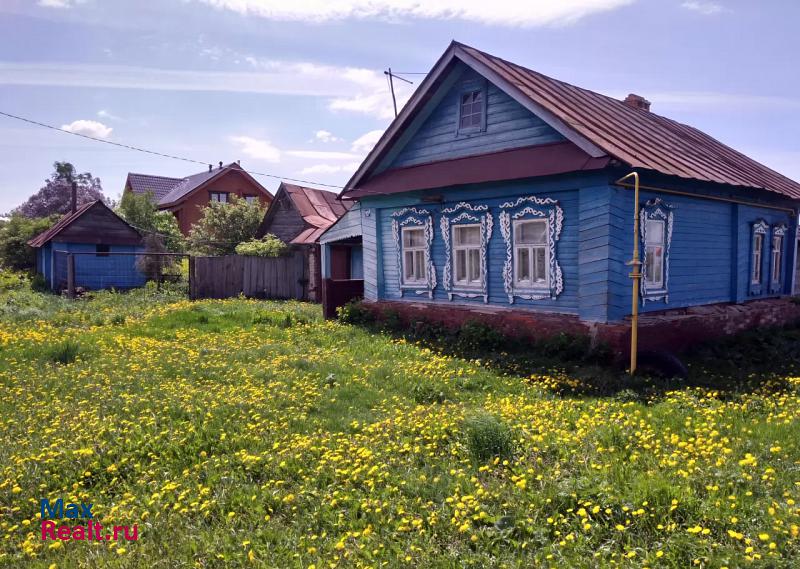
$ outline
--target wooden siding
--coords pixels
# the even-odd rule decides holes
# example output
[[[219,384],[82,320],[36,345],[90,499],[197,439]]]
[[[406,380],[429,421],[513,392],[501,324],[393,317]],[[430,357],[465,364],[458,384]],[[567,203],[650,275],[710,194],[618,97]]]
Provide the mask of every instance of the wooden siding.
[[[53,290],[59,290],[66,287],[67,275],[67,253],[82,253],[75,256],[75,286],[96,290],[111,288],[126,289],[143,286],[146,281],[145,275],[138,270],[136,264],[138,256],[133,253],[143,253],[144,247],[133,245],[109,245],[109,253],[132,253],[128,255],[99,256],[92,254],[96,252],[96,244],[80,243],[68,243],[54,241],[39,250],[37,254],[41,271]]]
[[[403,167],[430,162],[565,140],[559,133],[494,85],[487,82],[472,69],[463,72],[436,107],[390,163],[391,168]],[[467,134],[458,134],[458,128],[460,96],[465,85],[474,85],[486,83],[486,127],[484,131]]]
[[[319,241],[321,244],[333,242],[362,235],[361,222],[361,209],[360,204],[356,204],[321,236]]]
[[[289,197],[285,192],[280,192],[276,199],[276,203],[272,204],[265,217],[264,221],[260,227],[258,234],[261,236],[270,233],[287,243],[291,241],[307,228],[307,225]]]
[[[141,243],[141,236],[129,225],[108,209],[98,204],[90,208],[57,234],[56,239],[61,242],[101,244],[134,245]]]
[[[382,245],[378,239],[378,210],[362,201],[361,217],[362,229],[363,260],[364,296],[365,300],[378,300],[383,280],[383,266],[381,261]]]
[[[650,191],[642,191],[641,204],[656,197],[673,206],[674,223],[669,261],[668,301],[663,300],[647,301],[639,307],[642,313],[724,302],[738,302],[771,296],[766,285],[761,295],[749,295],[750,245],[752,223],[759,219],[765,219],[770,226],[781,222],[793,229],[791,214],[779,210]],[[631,282],[628,276],[631,267],[624,265],[632,256],[632,234],[633,190],[616,188],[612,197],[611,209],[624,224],[618,229],[619,245],[612,250],[610,278],[609,320],[618,320],[630,314]],[[784,277],[791,269],[789,250],[784,252]],[[764,283],[767,277],[767,260],[764,258]],[[788,279],[784,278],[784,290],[788,292]]]

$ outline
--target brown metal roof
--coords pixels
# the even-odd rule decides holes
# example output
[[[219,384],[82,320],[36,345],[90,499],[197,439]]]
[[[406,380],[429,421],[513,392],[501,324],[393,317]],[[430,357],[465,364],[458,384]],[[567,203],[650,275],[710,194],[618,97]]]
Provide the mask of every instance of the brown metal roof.
[[[294,244],[311,244],[316,243],[319,237],[334,223],[351,208],[354,202],[343,202],[339,200],[337,194],[329,191],[295,185],[281,182],[275,199],[266,213],[258,233],[263,235],[266,231],[271,218],[280,214],[279,205],[281,192],[285,193],[291,201],[294,208],[304,221],[305,228],[290,241]]]
[[[571,128],[609,154],[632,167],[651,170],[678,177],[767,190],[800,200],[800,184],[780,174],[694,128],[645,110],[635,108],[616,99],[559,81],[463,44],[456,44],[467,54],[497,74],[537,104],[548,110]]]
[[[402,138],[406,130],[419,116],[455,65],[462,62],[485,76],[527,108],[535,113],[592,158],[613,158],[630,167],[690,179],[771,191],[795,199],[800,199],[800,184],[738,152],[699,130],[616,99],[562,82],[460,43],[452,42],[405,106],[348,182],[341,196],[345,198],[357,197],[362,186],[368,186],[384,158]]]
[[[83,204],[77,210],[64,216],[51,227],[38,235],[27,242],[29,246],[36,248],[42,247],[50,241],[95,206],[105,208],[110,212],[122,223],[130,227],[136,233],[140,233],[118,215],[101,200],[97,200]]]

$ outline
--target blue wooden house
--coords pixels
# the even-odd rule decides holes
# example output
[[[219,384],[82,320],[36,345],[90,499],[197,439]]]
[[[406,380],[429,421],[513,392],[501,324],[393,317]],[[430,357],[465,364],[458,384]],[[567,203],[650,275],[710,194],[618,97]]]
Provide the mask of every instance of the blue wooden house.
[[[578,324],[591,334],[626,322],[631,312],[631,266],[634,211],[638,217],[643,276],[640,287],[640,310],[644,315],[697,314],[696,307],[740,305],[793,293],[796,285],[797,218],[800,205],[800,185],[694,128],[651,112],[649,102],[635,94],[619,100],[565,83],[454,41],[349,181],[339,198],[360,202],[322,237],[324,267],[328,268],[337,230],[352,242],[357,232],[363,248],[364,300],[427,314],[532,315],[553,314],[572,329]],[[642,186],[640,201],[635,207],[632,183],[620,179],[632,171],[638,172]]]
[[[97,200],[85,204],[66,215],[50,228],[29,241],[28,245],[36,249],[36,271],[44,277],[52,291],[62,291],[67,285],[67,270],[68,257],[72,255],[75,269],[75,286],[87,289],[104,289],[108,288],[125,289],[143,286],[146,281],[145,275],[136,267],[137,253],[143,252],[142,235],[101,201]]]

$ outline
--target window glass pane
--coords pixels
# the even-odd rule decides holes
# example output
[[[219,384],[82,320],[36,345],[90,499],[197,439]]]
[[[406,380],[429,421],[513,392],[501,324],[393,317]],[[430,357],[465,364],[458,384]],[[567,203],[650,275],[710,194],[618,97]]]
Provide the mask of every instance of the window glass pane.
[[[546,282],[546,253],[544,247],[539,247],[534,250],[535,267],[534,270],[534,281],[540,284]]]
[[[404,278],[407,280],[412,278],[414,273],[413,256],[413,252],[409,251],[404,253]]]
[[[426,272],[425,269],[425,256],[424,251],[418,250],[414,252],[415,260],[415,278],[418,280],[424,280]]]
[[[469,257],[469,282],[475,282],[480,280],[481,273],[480,260],[480,253],[479,249],[471,249],[468,251]]]
[[[455,258],[456,272],[456,280],[462,282],[466,280],[467,273],[466,268],[466,250],[457,250]]]
[[[419,247],[424,245],[424,234],[422,229],[404,229],[403,232],[403,245],[406,247]]]
[[[542,244],[546,243],[546,238],[547,222],[543,220],[539,220],[535,221],[526,221],[517,225],[517,232],[516,239],[517,243],[532,244]]]
[[[455,238],[454,240],[456,245],[480,245],[480,226],[454,226]]]
[[[517,272],[517,281],[521,282],[524,281],[530,281],[530,265],[531,257],[529,248],[519,248],[517,251],[517,264],[516,268]]]
[[[646,220],[646,239],[647,243],[658,244],[664,244],[664,228],[665,230],[664,222],[660,220]]]

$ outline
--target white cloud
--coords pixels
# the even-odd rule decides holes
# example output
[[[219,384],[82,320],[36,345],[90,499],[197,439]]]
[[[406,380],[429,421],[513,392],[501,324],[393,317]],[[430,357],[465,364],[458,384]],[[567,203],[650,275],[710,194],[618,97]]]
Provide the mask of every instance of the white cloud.
[[[381,137],[384,131],[379,129],[370,131],[361,136],[354,141],[351,146],[352,151],[361,155],[365,155],[371,150]]]
[[[316,160],[351,160],[358,159],[361,157],[356,154],[344,152],[333,152],[306,150],[289,150],[285,153],[293,157]]]
[[[100,122],[92,120],[76,120],[71,123],[62,125],[62,129],[73,133],[80,134],[97,138],[105,139],[109,137],[113,129]]]
[[[393,118],[391,96],[382,71],[360,68],[331,66],[312,63],[262,60],[250,57],[246,60],[254,70],[249,72],[175,70],[109,65],[74,65],[69,64],[0,62],[0,84],[92,88],[107,88],[182,91],[254,93],[321,97],[329,99],[329,108],[363,113],[385,119]],[[398,98],[402,103],[411,95],[411,85],[395,85]]]
[[[637,0],[496,0],[490,3],[483,0],[429,0],[425,2],[418,0],[307,0],[292,2],[281,0],[198,0],[215,7],[229,10],[245,15],[253,15],[274,20],[290,21],[321,22],[356,19],[361,20],[457,20],[515,27],[572,24],[590,15],[615,9],[632,3]]]
[[[97,116],[104,119],[118,121],[122,121],[122,118],[104,109],[102,109],[97,112]]]
[[[230,141],[239,146],[239,150],[247,156],[258,160],[262,160],[273,163],[278,163],[281,159],[281,151],[268,141],[254,138],[247,136],[231,136]]]
[[[712,15],[720,13],[724,11],[724,9],[722,5],[716,2],[705,0],[686,0],[681,5],[682,7],[691,11],[697,12],[703,15]]]
[[[39,6],[51,8],[70,8],[76,5],[84,2],[86,0],[40,0],[37,2]]]
[[[306,175],[322,175],[342,173],[353,173],[361,165],[357,162],[340,165],[326,164],[317,164],[305,168],[301,170],[301,174]]]
[[[327,143],[338,142],[342,140],[341,138],[337,137],[330,132],[326,130],[319,130],[315,132],[315,139],[320,142]]]

